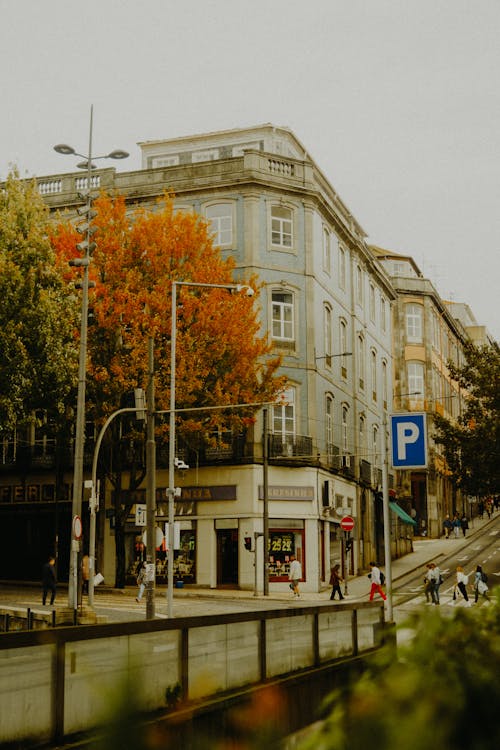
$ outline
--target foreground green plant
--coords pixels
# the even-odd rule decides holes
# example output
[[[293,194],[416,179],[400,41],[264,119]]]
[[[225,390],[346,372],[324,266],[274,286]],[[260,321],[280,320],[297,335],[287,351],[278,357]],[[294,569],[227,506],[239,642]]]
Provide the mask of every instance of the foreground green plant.
[[[322,727],[301,746],[300,750],[365,750],[370,747],[380,750],[496,750],[500,745],[500,723],[497,718],[500,700],[500,600],[498,595],[487,608],[456,610],[450,620],[437,611],[426,612],[413,620],[414,638],[399,650],[384,649],[372,666],[361,679],[334,693],[328,700],[329,715]]]

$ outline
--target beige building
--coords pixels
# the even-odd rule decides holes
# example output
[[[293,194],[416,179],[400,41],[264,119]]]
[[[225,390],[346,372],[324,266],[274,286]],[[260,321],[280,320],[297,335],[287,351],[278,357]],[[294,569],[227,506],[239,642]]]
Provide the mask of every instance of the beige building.
[[[174,191],[176,208],[197,212],[207,219],[222,253],[234,257],[237,275],[257,274],[265,284],[260,298],[262,331],[268,333],[275,351],[283,355],[282,372],[289,378],[285,402],[269,409],[269,565],[271,589],[286,590],[290,555],[295,553],[303,565],[303,590],[316,591],[329,579],[330,564],[339,561],[352,573],[367,568],[370,559],[383,559],[382,506],[380,502],[383,424],[392,403],[392,351],[391,306],[396,296],[387,273],[367,246],[365,232],[295,135],[288,128],[264,126],[141,143],[142,170],[118,173],[113,169],[97,169],[92,176],[92,188],[123,192],[129,205],[153,206],[166,189]],[[180,444],[175,448],[191,468],[175,480],[183,490],[174,510],[180,526],[180,551],[176,553],[176,575],[201,586],[254,586],[254,556],[245,549],[245,539],[263,531],[263,499],[262,420],[243,435],[226,435],[218,448],[202,449],[194,456]],[[39,189],[51,209],[75,211],[81,200],[78,193],[87,188],[87,177],[78,172],[38,178]],[[109,582],[114,578],[113,513],[108,485],[98,521],[98,565]],[[127,525],[127,564],[131,573],[141,550],[141,528],[133,511]],[[164,448],[158,450],[158,524],[164,526],[167,473]],[[399,555],[411,550],[411,536],[399,515],[393,514],[393,554]],[[345,514],[355,519],[354,544],[347,555],[339,522]],[[263,578],[262,538],[257,537],[256,569],[259,585]],[[68,497],[59,498],[59,512],[68,505],[71,472],[67,470]],[[13,505],[4,504],[0,514],[13,521]],[[33,484],[48,483],[48,473],[31,477]],[[92,435],[87,433],[88,456],[92,455]],[[165,561],[159,560],[158,571],[162,577]],[[32,509],[33,518],[43,503]]]
[[[457,364],[463,361],[463,345],[474,333],[457,314],[467,308],[463,305],[452,305],[443,301],[430,280],[424,278],[413,258],[372,246],[373,253],[390,277],[398,298],[393,306],[393,412],[426,412],[428,444],[427,448],[428,464],[427,469],[396,472],[396,485],[398,496],[408,498],[418,525],[418,533],[435,537],[442,535],[442,524],[446,515],[458,511],[460,515],[470,511],[466,499],[455,493],[450,481],[441,449],[433,440],[433,418],[436,413],[451,419],[458,417],[461,411],[463,395],[455,382],[451,379],[447,364],[450,360]],[[467,307],[468,315],[473,315]]]

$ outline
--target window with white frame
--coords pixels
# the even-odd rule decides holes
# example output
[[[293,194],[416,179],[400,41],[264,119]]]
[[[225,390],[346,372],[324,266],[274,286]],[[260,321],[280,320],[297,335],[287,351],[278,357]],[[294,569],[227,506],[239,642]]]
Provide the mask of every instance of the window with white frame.
[[[382,380],[383,402],[383,408],[387,410],[388,402],[388,374],[387,363],[384,359],[382,362]]]
[[[280,403],[272,406],[273,412],[272,418],[273,433],[281,436],[284,440],[295,436],[296,423],[295,410],[295,388],[291,387],[284,390],[280,399]]]
[[[376,296],[374,284],[370,283],[369,292],[369,310],[370,320],[375,323],[376,309]]]
[[[340,357],[341,370],[341,374],[343,378],[347,378],[347,358],[345,355],[347,352],[347,323],[344,319],[340,319],[339,335]]]
[[[365,426],[366,422],[365,418],[362,414],[359,418],[359,458],[367,461],[366,446],[366,442],[365,444],[366,439]]]
[[[273,246],[284,248],[291,248],[293,243],[293,213],[291,209],[280,205],[275,205],[271,207],[271,242]]]
[[[331,271],[331,249],[330,234],[329,230],[325,227],[323,227],[323,268],[329,275]]]
[[[206,161],[210,161],[218,159],[218,149],[211,149],[209,150],[205,150],[192,153],[192,163],[198,163]]]
[[[381,465],[381,457],[379,453],[379,429],[377,425],[374,425],[372,429],[372,450],[373,456],[372,463],[375,465]]]
[[[214,246],[225,247],[231,247],[233,242],[233,204],[229,203],[220,203],[207,206],[205,213],[210,225],[210,228],[214,235],[213,240]]]
[[[425,382],[424,377],[424,367],[423,363],[417,362],[411,362],[407,364],[408,382],[408,390],[410,394],[414,394],[410,397],[410,401],[418,401],[422,399],[424,395],[424,386]]]
[[[346,252],[344,248],[339,245],[339,276],[338,280],[339,282],[339,286],[343,291],[346,287]]]
[[[331,367],[332,361],[332,309],[328,304],[324,304],[324,342],[325,366]]]
[[[377,402],[377,354],[375,349],[371,349],[370,354],[370,372],[372,391],[372,400]]]
[[[363,336],[360,334],[357,339],[357,358],[359,381],[359,387],[364,390],[365,384],[365,344]]]
[[[384,297],[381,295],[380,302],[380,312],[381,328],[384,333],[387,329],[387,303]]]
[[[356,300],[359,306],[363,306],[363,272],[361,266],[357,265],[356,268]]]
[[[412,342],[422,342],[423,336],[423,309],[420,304],[408,303],[405,307],[406,331],[407,341]]]
[[[326,394],[326,401],[325,405],[326,423],[325,425],[326,429],[326,439],[327,449],[330,453],[330,447],[333,446],[334,440],[334,400],[332,394]]]
[[[348,406],[344,404],[342,407],[342,451],[344,455],[348,453],[349,443],[349,430],[348,426],[349,422],[349,410]]]
[[[175,166],[179,164],[179,155],[170,155],[172,156],[152,157],[151,164],[152,168],[166,167]]]
[[[289,292],[279,291],[272,291],[272,338],[277,340],[290,341],[294,341],[294,305],[293,294]]]

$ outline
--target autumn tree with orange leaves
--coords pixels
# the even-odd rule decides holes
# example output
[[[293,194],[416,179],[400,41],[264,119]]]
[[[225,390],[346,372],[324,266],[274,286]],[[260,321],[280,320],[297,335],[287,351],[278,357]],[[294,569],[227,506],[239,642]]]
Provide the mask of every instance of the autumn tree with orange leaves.
[[[231,259],[224,259],[213,245],[206,222],[193,212],[175,212],[172,197],[167,195],[151,210],[137,209],[132,213],[127,209],[124,197],[102,194],[93,204],[99,213],[94,221],[97,230],[93,238],[97,245],[90,267],[90,278],[96,285],[90,291],[91,318],[88,340],[87,417],[99,424],[124,403],[124,396],[137,387],[147,388],[148,338],[154,338],[156,410],[168,410],[170,394],[170,354],[171,290],[173,281],[222,284],[235,284],[234,265]],[[219,289],[179,287],[177,310],[176,405],[178,409],[272,401],[283,387],[285,381],[276,375],[279,359],[270,357],[270,348],[266,338],[259,335],[258,312],[253,298]],[[131,419],[112,423],[101,469],[113,486],[117,564],[116,587],[125,586],[124,524],[135,501],[134,493],[144,480],[144,435]],[[189,417],[177,415],[176,434],[190,447],[213,439],[214,431],[222,429],[242,430],[255,411],[246,410],[191,412]],[[75,270],[66,265],[75,255],[75,245],[80,238],[70,223],[58,225],[52,240],[68,281],[75,281]],[[168,424],[159,423],[159,438],[168,441]],[[244,281],[258,292],[257,278]],[[122,491],[125,471],[128,476],[128,492]]]

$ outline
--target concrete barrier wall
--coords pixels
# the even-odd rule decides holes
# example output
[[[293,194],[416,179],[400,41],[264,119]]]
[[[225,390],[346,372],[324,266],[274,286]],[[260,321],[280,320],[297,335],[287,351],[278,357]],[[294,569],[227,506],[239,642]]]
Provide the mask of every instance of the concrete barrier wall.
[[[138,710],[145,713],[168,709],[172,695],[189,702],[224,694],[274,678],[296,673],[376,649],[381,643],[384,621],[384,609],[380,604],[364,602],[224,615],[65,628],[0,634],[0,742],[23,742],[26,747],[31,743],[58,741],[106,722],[113,707],[124,693],[131,695]]]

